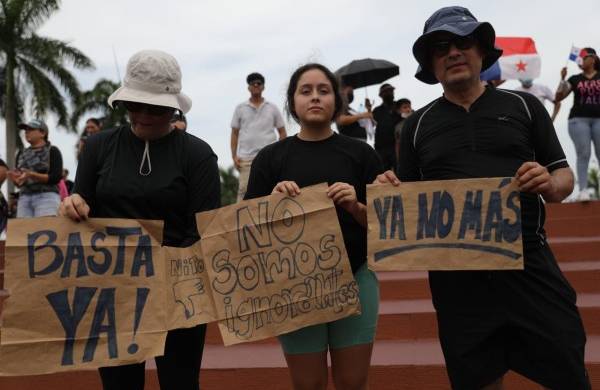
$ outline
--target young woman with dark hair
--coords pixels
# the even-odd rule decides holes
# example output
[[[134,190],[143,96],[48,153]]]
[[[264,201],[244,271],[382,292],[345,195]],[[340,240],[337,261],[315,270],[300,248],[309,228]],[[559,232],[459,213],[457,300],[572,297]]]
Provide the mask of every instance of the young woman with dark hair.
[[[588,170],[591,153],[591,146],[593,142],[597,160],[600,160],[600,59],[593,48],[582,49],[587,53],[579,66],[582,72],[565,80],[567,73],[566,66],[561,71],[561,81],[554,101],[558,102],[564,99],[573,91],[574,98],[572,107],[569,116],[568,128],[569,134],[574,144],[577,157],[576,171],[579,190],[578,200],[585,201],[590,200],[590,189],[588,189]]]
[[[292,197],[300,194],[302,187],[324,182],[329,184],[328,195],[334,202],[354,276],[359,286],[362,314],[327,323],[306,327],[279,337],[288,364],[295,389],[326,389],[328,376],[327,363],[327,351],[331,354],[333,379],[337,389],[367,389],[367,378],[377,321],[379,296],[378,284],[375,274],[368,269],[366,262],[366,185],[371,182],[383,171],[381,162],[375,151],[366,143],[334,133],[330,125],[343,111],[343,102],[335,76],[325,66],[312,63],[300,67],[292,74],[287,92],[287,110],[290,116],[301,125],[299,133],[268,146],[261,150],[253,162],[245,198],[249,199],[280,192]]]

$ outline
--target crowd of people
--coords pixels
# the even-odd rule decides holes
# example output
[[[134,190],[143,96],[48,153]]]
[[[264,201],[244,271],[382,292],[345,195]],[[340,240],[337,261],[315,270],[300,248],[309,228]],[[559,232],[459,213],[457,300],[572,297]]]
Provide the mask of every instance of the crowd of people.
[[[581,66],[582,73],[566,78],[566,68],[561,71],[562,82],[556,94],[528,79],[516,90],[497,89],[497,83],[483,83],[478,76],[502,55],[494,45],[495,32],[491,24],[479,21],[463,7],[444,7],[426,20],[423,33],[413,45],[413,54],[420,66],[415,77],[426,84],[442,84],[443,95],[416,111],[408,98],[395,99],[395,87],[386,83],[379,88],[380,105],[375,107],[366,99],[364,113],[353,110],[354,88],[344,84],[325,66],[314,62],[300,67],[291,74],[284,107],[301,131],[288,137],[280,109],[264,98],[265,76],[254,72],[245,78],[250,97],[235,108],[231,122],[231,154],[239,173],[238,201],[278,193],[296,197],[306,185],[329,182],[328,195],[335,204],[352,271],[360,289],[361,315],[308,327],[279,337],[295,389],[325,389],[327,385],[327,353],[331,358],[333,380],[337,389],[366,389],[379,308],[379,290],[376,275],[366,266],[366,184],[387,183],[398,186],[402,182],[490,177],[515,177],[521,189],[522,227],[525,264],[524,271],[482,271],[430,272],[429,278],[448,375],[454,389],[501,389],[504,373],[514,370],[550,389],[591,389],[584,363],[585,335],[572,289],[558,267],[544,234],[544,202],[562,202],[573,190],[574,178],[552,124],[562,101],[572,91],[575,100],[569,118],[569,132],[577,151],[577,176],[582,200],[587,200],[587,172],[592,141],[600,158],[600,59],[590,47]],[[139,51],[129,61],[123,85],[108,98],[109,106],[124,105],[131,125],[101,130],[101,122],[91,117],[77,146],[79,164],[74,185],[61,200],[61,181],[65,185],[60,151],[49,142],[47,124],[37,119],[21,124],[29,146],[18,154],[13,170],[0,163],[0,180],[9,179],[20,189],[16,217],[33,217],[60,214],[78,221],[92,217],[155,219],[164,220],[164,245],[186,247],[199,240],[194,214],[219,207],[220,182],[216,156],[208,144],[185,131],[192,100],[182,93],[181,72],[175,57],[160,51]],[[164,355],[156,359],[161,388],[198,389],[206,325],[169,331]],[[144,363],[99,369],[104,389],[144,389]],[[545,99],[555,104],[551,117],[543,104]],[[374,128],[374,148],[366,143]]]

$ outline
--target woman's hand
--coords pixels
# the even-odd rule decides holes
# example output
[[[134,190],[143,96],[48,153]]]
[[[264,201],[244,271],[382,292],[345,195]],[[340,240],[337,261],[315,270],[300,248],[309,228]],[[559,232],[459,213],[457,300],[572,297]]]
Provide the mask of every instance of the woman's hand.
[[[78,194],[74,194],[65,198],[61,203],[59,207],[59,215],[68,217],[73,220],[77,222],[87,219],[89,214],[90,209],[88,205],[84,199]]]
[[[330,197],[336,205],[338,205],[347,211],[351,214],[354,214],[356,211],[358,206],[358,202],[355,190],[353,186],[346,183],[340,182],[336,182],[328,188],[327,193],[328,197]]]
[[[359,202],[357,198],[355,188],[349,184],[341,182],[336,182],[327,189],[327,194],[333,201],[337,205],[341,207],[353,216],[353,217],[361,226],[366,227],[367,223],[366,206]]]
[[[274,188],[272,192],[272,194],[278,193],[282,193],[292,197],[294,197],[300,194],[300,189],[298,185],[293,181],[280,181]]]

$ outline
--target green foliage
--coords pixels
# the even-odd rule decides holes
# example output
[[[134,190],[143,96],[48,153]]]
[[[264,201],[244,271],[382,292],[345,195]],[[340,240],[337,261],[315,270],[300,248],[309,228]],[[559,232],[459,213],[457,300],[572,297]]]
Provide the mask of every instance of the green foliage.
[[[596,199],[600,199],[600,181],[599,172],[598,168],[589,168],[588,177],[588,188],[592,188],[594,191],[594,198]]]
[[[65,96],[72,101],[77,100],[80,94],[79,84],[68,68],[87,69],[94,67],[91,60],[77,49],[62,41],[37,35],[36,30],[60,8],[60,0],[0,0],[0,65],[3,69],[3,86],[2,113],[6,122],[7,158],[10,162],[14,156],[17,143],[17,121],[24,119],[19,113],[19,107],[31,107],[33,116],[43,119],[47,113],[54,113],[57,117],[59,126],[68,128],[69,118]]]
[[[118,106],[113,109],[107,103],[108,98],[115,90],[119,88],[119,84],[107,79],[100,79],[91,90],[83,92],[76,101],[70,121],[71,128],[77,130],[79,122],[86,113],[99,113],[99,118],[102,123],[104,129],[108,129],[120,126],[127,123],[127,113],[124,107]]]
[[[238,178],[236,174],[233,166],[227,169],[219,168],[221,180],[221,206],[224,206],[236,203],[237,197],[238,185]]]

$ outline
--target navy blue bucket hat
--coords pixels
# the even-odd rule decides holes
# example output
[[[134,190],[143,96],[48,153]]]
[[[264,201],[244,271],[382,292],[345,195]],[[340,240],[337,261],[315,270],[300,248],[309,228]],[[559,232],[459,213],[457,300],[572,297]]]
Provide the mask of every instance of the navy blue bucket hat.
[[[421,81],[430,84],[436,84],[438,81],[430,69],[428,45],[432,35],[438,32],[448,32],[460,36],[466,36],[472,34],[477,38],[480,46],[485,53],[483,58],[482,71],[493,65],[502,54],[502,51],[494,46],[495,38],[495,32],[490,23],[484,22],[478,22],[474,16],[467,8],[456,6],[442,8],[435,12],[425,23],[423,33],[416,41],[413,46],[413,54],[419,64],[415,77]]]

